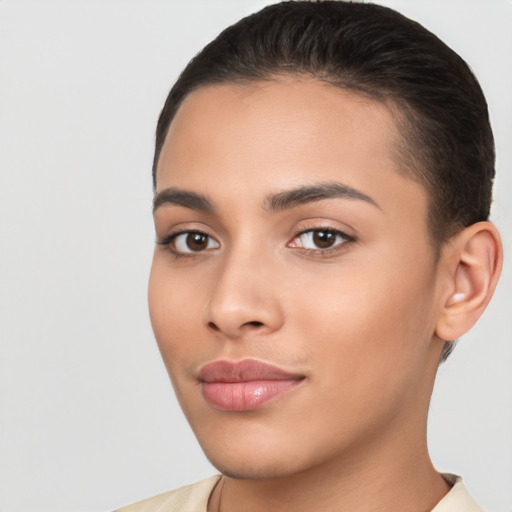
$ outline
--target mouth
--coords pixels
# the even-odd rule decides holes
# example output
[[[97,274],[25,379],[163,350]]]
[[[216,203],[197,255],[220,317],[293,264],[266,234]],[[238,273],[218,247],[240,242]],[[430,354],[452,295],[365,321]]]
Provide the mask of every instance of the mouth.
[[[235,362],[224,360],[215,361],[204,366],[199,372],[198,376],[203,396],[212,407],[226,411],[247,411],[254,410],[286,394],[294,389],[304,380],[305,376],[290,373],[276,366],[250,359]]]

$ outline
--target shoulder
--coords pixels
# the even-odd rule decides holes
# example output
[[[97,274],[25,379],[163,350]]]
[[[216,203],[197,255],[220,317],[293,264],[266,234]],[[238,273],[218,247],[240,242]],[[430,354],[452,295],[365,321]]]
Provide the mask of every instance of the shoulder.
[[[461,477],[449,474],[443,474],[443,476],[448,483],[453,487],[448,493],[437,505],[431,512],[484,512],[475,502],[467,490],[463,482]]]
[[[220,479],[220,475],[215,475],[194,484],[185,486],[178,489],[155,496],[117,510],[117,512],[206,512],[209,497],[213,489]]]

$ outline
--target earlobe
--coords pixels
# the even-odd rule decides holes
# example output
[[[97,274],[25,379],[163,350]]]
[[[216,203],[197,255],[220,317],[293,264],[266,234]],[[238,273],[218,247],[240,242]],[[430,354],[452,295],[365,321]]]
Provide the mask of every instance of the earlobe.
[[[442,256],[442,264],[446,266],[444,293],[442,300],[442,309],[436,327],[436,335],[443,340],[448,341],[455,340],[464,334],[474,325],[485,309],[493,294],[497,284],[502,267],[503,253],[500,236],[495,226],[489,222],[481,222],[470,226],[459,233],[448,244],[445,252]]]

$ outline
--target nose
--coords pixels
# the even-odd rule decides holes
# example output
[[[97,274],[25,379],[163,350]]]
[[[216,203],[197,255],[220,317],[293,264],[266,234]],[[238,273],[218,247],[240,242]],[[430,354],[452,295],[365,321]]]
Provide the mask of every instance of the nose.
[[[256,334],[260,335],[269,334],[280,329],[284,320],[282,302],[279,297],[277,270],[269,259],[260,254],[242,254],[233,252],[221,264],[205,309],[205,323],[209,329],[229,339],[238,339],[248,334]]]

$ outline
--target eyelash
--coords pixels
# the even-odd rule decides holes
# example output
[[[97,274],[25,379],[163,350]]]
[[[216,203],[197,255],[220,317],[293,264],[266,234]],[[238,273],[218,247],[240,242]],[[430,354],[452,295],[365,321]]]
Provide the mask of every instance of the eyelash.
[[[157,240],[157,244],[164,247],[167,250],[176,258],[188,257],[192,257],[197,256],[203,253],[207,250],[212,250],[212,247],[206,247],[205,250],[197,251],[190,250],[190,252],[177,250],[175,247],[175,243],[177,239],[181,236],[186,235],[197,235],[205,237],[208,239],[208,245],[214,238],[204,232],[197,230],[185,230],[170,234],[161,240]],[[218,244],[217,240],[214,242]]]
[[[294,241],[299,239],[305,235],[311,233],[311,237],[313,237],[315,233],[322,233],[330,235],[328,236],[334,236],[342,239],[330,247],[322,248],[293,247],[300,250],[307,255],[318,257],[325,257],[333,255],[340,251],[343,246],[355,241],[355,238],[340,230],[329,227],[315,227],[303,230],[294,236],[291,242],[288,243],[288,247]]]
[[[337,252],[345,245],[355,241],[355,238],[342,231],[328,227],[316,227],[307,229],[301,231],[294,236],[291,241],[287,243],[287,247],[299,250],[308,255],[319,257],[327,256]],[[204,232],[197,230],[186,230],[170,234],[161,240],[157,240],[157,244],[163,247],[171,253],[175,258],[186,258],[198,256],[209,250],[218,249],[219,243],[211,236]],[[331,236],[339,237],[343,240],[334,245],[326,248],[309,248],[289,245],[310,232],[312,237],[316,233],[325,233]],[[190,252],[177,250],[174,245],[177,239],[184,235],[199,235],[208,238],[208,246],[212,240],[217,244],[217,247],[207,247],[203,250],[195,251],[191,250]]]

